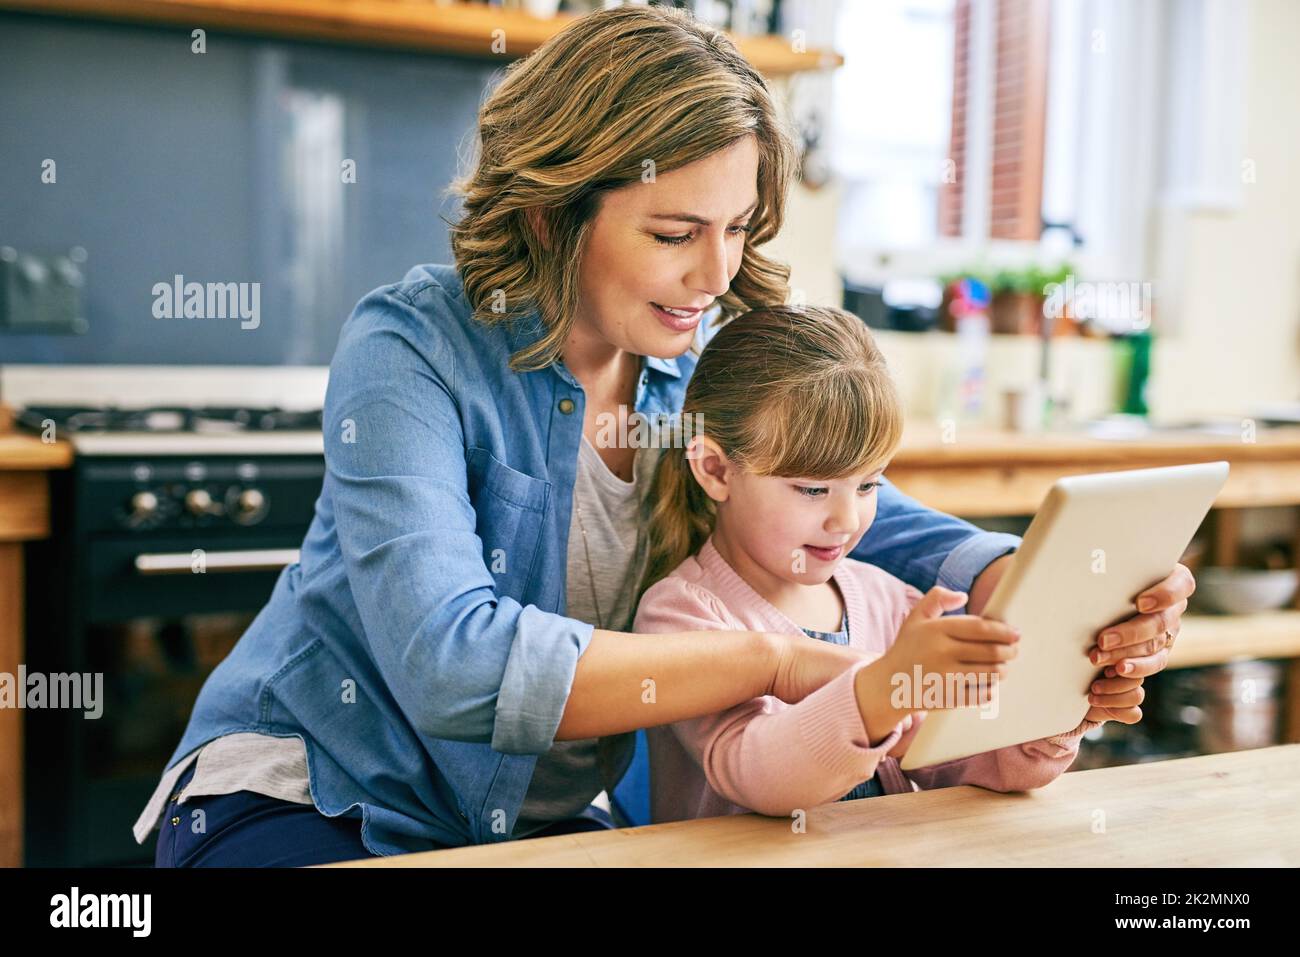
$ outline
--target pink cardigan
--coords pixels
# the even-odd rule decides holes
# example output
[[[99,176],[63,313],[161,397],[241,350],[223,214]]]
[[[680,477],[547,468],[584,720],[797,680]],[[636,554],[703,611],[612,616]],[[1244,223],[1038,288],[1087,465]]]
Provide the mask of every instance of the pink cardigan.
[[[833,575],[847,606],[851,646],[875,653],[793,706],[773,696],[758,697],[721,713],[649,729],[652,821],[660,822],[754,811],[776,817],[837,800],[878,772],[885,794],[970,784],[998,791],[1016,791],[1042,787],[1064,772],[1077,756],[1080,737],[1099,723],[1086,720],[1070,732],[904,773],[889,752],[910,740],[924,719],[924,711],[902,722],[874,746],[868,740],[853,688],[856,673],[893,644],[900,626],[922,593],[877,567],[844,558]],[[657,633],[702,630],[748,630],[804,635],[799,626],[754,591],[721,556],[710,538],[699,552],[646,592],[636,613],[634,632]]]

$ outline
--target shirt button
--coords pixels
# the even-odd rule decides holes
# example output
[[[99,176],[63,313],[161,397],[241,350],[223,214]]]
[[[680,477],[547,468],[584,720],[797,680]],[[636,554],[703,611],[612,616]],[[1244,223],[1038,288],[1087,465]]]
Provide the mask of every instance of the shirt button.
[[[176,816],[171,819],[172,826],[178,826],[180,822],[180,817]]]
[[[564,398],[559,401],[558,406],[560,412],[567,415],[572,413],[575,407],[575,403],[570,398]]]

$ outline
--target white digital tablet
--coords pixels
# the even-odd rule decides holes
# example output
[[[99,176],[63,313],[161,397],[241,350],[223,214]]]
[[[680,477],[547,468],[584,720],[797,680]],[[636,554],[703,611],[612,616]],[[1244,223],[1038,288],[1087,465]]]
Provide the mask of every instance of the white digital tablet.
[[[1100,669],[1086,655],[1104,627],[1136,615],[1136,596],[1171,573],[1228,477],[1228,462],[1219,462],[1076,476],[1057,480],[1032,521],[1017,552],[982,613],[984,617],[1006,622],[1020,629],[1019,652],[995,686],[992,703],[928,712],[900,765],[906,771],[1074,730],[1089,710],[1088,692]]]

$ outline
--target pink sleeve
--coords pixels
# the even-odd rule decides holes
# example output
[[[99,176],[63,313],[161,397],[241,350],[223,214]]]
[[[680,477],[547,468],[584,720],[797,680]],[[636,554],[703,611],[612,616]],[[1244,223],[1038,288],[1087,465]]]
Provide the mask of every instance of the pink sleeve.
[[[908,777],[924,790],[967,784],[1002,792],[1032,790],[1048,784],[1069,768],[1077,756],[1080,740],[1085,733],[1102,723],[1084,720],[1072,731],[1025,743],[1006,747],[906,772]],[[913,726],[919,728],[926,715],[922,711]]]
[[[878,764],[899,739],[907,724],[901,723],[874,746],[868,740],[854,690],[855,675],[872,660],[868,656],[793,706],[773,696],[757,697],[718,714],[672,723],[672,731],[703,771],[711,788],[732,803],[767,815],[784,816],[795,810],[835,801],[874,775]],[[638,632],[669,632],[737,627],[715,596],[685,580],[668,578],[655,586],[643,598],[633,629]]]

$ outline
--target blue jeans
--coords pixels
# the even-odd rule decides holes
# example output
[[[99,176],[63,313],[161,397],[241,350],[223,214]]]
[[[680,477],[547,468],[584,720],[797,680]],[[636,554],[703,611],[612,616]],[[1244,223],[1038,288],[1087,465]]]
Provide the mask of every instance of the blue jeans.
[[[193,763],[175,784],[172,797],[165,807],[155,854],[155,867],[195,867],[202,866],[253,867],[258,866],[293,867],[367,858],[373,856],[361,839],[361,818],[327,817],[314,806],[285,801],[248,791],[195,797],[180,805],[175,799],[192,778],[197,766]],[[592,805],[589,816],[558,821],[529,838],[612,828],[615,824],[606,813]],[[193,833],[194,810],[204,810],[204,833]]]

